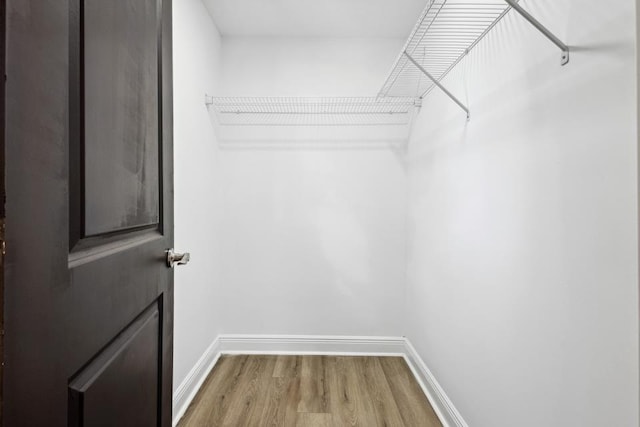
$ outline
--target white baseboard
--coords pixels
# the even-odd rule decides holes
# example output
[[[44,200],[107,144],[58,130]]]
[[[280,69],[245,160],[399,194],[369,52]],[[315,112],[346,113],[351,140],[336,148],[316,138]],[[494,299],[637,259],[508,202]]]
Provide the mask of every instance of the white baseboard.
[[[441,421],[445,427],[468,427],[468,425],[464,420],[426,365],[408,339],[405,339],[406,350],[404,356],[407,363]]]
[[[404,337],[374,337],[352,336],[303,336],[281,335],[220,335],[219,339],[222,353],[227,354],[287,354],[316,355],[341,355],[402,356],[405,351]]]
[[[255,335],[220,335],[207,349],[177,389],[173,399],[173,426],[176,426],[212,369],[222,354],[273,354],[371,356],[399,356],[404,358],[433,407],[445,427],[468,427],[468,426],[408,340],[403,337],[326,336]]]
[[[186,411],[189,405],[199,390],[221,355],[218,338],[209,346],[188,374],[184,380],[175,391],[172,404],[173,408],[173,426],[176,426]]]

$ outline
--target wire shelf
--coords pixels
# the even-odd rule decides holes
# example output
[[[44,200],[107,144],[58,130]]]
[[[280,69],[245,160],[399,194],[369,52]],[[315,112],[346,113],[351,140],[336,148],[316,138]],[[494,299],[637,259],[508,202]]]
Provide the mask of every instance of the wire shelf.
[[[410,125],[414,115],[415,107],[419,107],[419,101],[412,97],[358,98],[307,98],[285,97],[206,97],[207,104],[215,113],[218,125],[227,126],[349,126]]]
[[[380,97],[414,97],[421,98],[428,94],[436,85],[409,58],[407,54],[419,64],[438,81],[445,77],[461,60],[511,8],[504,0],[431,0],[421,15],[403,50],[397,59],[379,94]]]
[[[437,87],[453,100],[470,118],[470,109],[440,82],[512,8],[561,50],[561,66],[569,62],[569,47],[520,5],[517,0],[429,0],[410,36],[376,98],[355,98],[233,97],[206,97],[206,103],[215,114],[219,125],[228,126],[380,126],[398,125],[411,128],[416,109],[420,107],[422,100],[432,89]]]

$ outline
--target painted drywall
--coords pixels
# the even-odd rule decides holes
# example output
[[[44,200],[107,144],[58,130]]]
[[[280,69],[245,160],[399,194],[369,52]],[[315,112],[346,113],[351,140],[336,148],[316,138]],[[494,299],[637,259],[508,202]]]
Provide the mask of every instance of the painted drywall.
[[[224,209],[218,236],[225,248],[220,265],[223,286],[216,297],[225,302],[220,311],[224,333],[255,334],[399,336],[404,291],[406,176],[401,160],[388,150],[267,149],[237,150],[229,149],[224,152],[221,173],[226,184],[221,199]]]
[[[203,0],[223,36],[245,36],[266,37],[273,36],[296,37],[393,37],[404,38],[408,36],[425,4],[426,0],[401,0],[397,2],[386,0],[325,0],[321,1],[311,0],[243,0]]]
[[[281,129],[250,128],[243,130],[243,138],[253,144],[228,144],[220,151],[219,174],[224,186],[220,195],[221,213],[217,238],[224,248],[219,264],[222,287],[216,297],[223,302],[220,311],[223,332],[230,334],[273,334],[399,336],[404,287],[405,265],[406,173],[402,155],[387,146],[387,139],[379,134],[374,142],[364,129],[313,129],[297,127]],[[403,42],[397,39],[342,39],[224,38],[222,52],[223,76],[219,96],[375,96]],[[344,132],[350,137],[328,144],[318,134],[337,135]]]
[[[570,65],[560,67],[560,52],[513,11],[487,36],[443,83],[471,106],[471,121],[447,98],[435,91],[426,99],[409,147],[409,226],[406,334],[467,422],[473,427],[548,426],[638,426],[638,243],[635,14],[633,0],[564,0],[523,0],[519,2],[573,47]]]
[[[222,49],[222,82],[217,96],[256,96],[347,97],[376,96],[402,47],[404,40],[397,38],[335,38],[257,37],[225,37]]]
[[[204,101],[204,93],[213,93],[219,83],[220,53],[221,39],[206,9],[200,0],[181,0],[173,2],[174,110],[175,247],[177,252],[187,251],[191,253],[191,261],[187,266],[175,268],[174,377],[174,390],[181,385],[193,367],[220,332],[218,271],[220,246],[216,238],[215,219],[221,208],[217,194],[219,183],[216,173],[219,159],[215,136]]]

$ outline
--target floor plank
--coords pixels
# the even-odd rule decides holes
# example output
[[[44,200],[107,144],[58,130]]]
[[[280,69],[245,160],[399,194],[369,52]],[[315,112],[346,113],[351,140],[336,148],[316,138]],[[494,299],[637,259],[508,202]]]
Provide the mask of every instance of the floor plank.
[[[266,404],[262,409],[261,418],[263,425],[272,426],[294,426],[297,419],[297,414],[295,410],[289,409],[290,393],[296,394],[296,391],[292,389],[298,386],[294,384],[295,379],[280,377],[272,377],[269,381],[269,386],[265,396]]]
[[[200,390],[191,403],[187,411],[190,417],[184,416],[180,425],[183,427],[194,427],[208,425],[216,426],[221,425],[230,401],[229,397],[236,388],[245,365],[249,356],[238,356],[236,357],[222,357],[214,367],[215,375],[211,374],[207,377]]]
[[[336,427],[333,421],[332,414],[324,413],[302,413],[299,417],[296,427]]]
[[[302,413],[327,413],[327,392],[325,383],[324,368],[325,358],[322,356],[310,356],[302,358],[301,362],[300,381],[300,393],[297,412]]]
[[[373,406],[373,413],[375,416],[375,424],[381,426],[400,426],[405,425],[395,400],[395,398],[388,398],[393,394],[387,380],[378,358],[372,357],[368,357],[358,364],[359,371],[359,375],[364,381],[364,386],[368,393]]]
[[[402,358],[380,358],[379,360],[393,396],[405,425],[409,426],[440,427],[442,426],[437,416],[406,363]]]
[[[274,368],[273,377],[297,378],[299,375],[302,356],[276,356],[276,364]]]
[[[223,356],[216,365],[179,423],[179,427],[225,426],[322,427],[328,426],[397,427],[409,426],[442,427],[429,403],[404,360],[398,357],[279,356]]]
[[[346,358],[342,357],[333,357],[327,361],[325,373],[327,380],[329,392],[329,407],[330,413],[334,414],[334,420],[337,425],[348,426],[353,426],[357,424],[357,412],[355,395],[356,391],[353,384],[349,379],[348,374],[349,367],[346,364]]]
[[[343,360],[345,364],[344,371],[345,369],[348,387],[351,391],[350,398],[354,401],[355,415],[355,423],[352,425],[361,426],[377,426],[374,411],[373,403],[370,397],[369,390],[362,375],[362,364],[366,358],[364,357],[345,357]]]
[[[246,364],[243,372],[243,376],[239,382],[234,394],[229,396],[230,400],[228,409],[223,421],[222,425],[235,427],[239,426],[258,425],[256,424],[249,424],[254,414],[259,408],[260,399],[264,397],[259,391],[265,386],[265,381],[272,376],[273,368],[275,361],[275,357],[271,356],[250,356]],[[273,364],[268,363],[273,360]],[[271,370],[267,369],[271,365]]]

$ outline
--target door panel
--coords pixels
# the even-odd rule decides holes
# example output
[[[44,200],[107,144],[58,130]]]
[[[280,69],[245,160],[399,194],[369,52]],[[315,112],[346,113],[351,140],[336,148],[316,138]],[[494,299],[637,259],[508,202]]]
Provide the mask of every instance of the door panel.
[[[171,0],[13,0],[7,3],[7,193],[7,254],[5,260],[5,360],[3,426],[133,425],[131,426],[171,426],[173,314],[173,274],[165,263],[165,250],[173,246],[171,48]]]
[[[159,390],[157,379],[160,336],[159,312],[157,301],[120,333],[106,348],[102,349],[90,363],[74,376],[69,385],[69,427],[94,426],[128,426],[157,425]],[[121,378],[130,378],[136,386],[132,387]]]
[[[158,156],[159,149],[158,64],[158,27],[157,0],[115,1],[85,0],[82,6],[81,32],[83,39],[80,54],[83,60],[84,99],[85,211],[84,235],[89,236],[158,223],[159,219]]]

